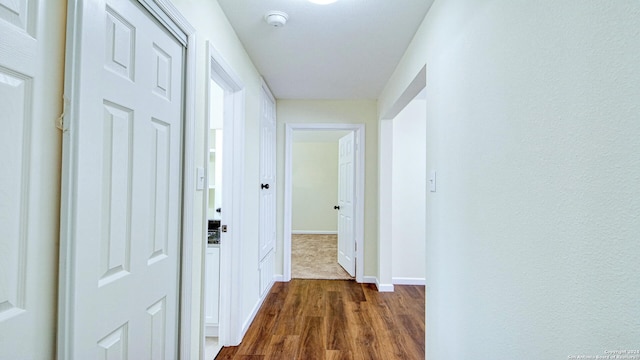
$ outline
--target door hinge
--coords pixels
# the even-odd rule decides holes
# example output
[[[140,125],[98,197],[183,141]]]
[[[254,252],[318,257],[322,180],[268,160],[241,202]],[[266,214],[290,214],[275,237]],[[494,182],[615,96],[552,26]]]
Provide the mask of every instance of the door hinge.
[[[228,229],[227,225],[221,225],[221,232],[225,233],[228,232]]]
[[[66,114],[67,110],[67,109],[70,105],[70,99],[64,95],[63,96],[63,109],[61,114],[60,115],[56,120],[56,128],[57,128],[63,132],[65,132],[69,129],[66,127],[66,123],[64,118]]]

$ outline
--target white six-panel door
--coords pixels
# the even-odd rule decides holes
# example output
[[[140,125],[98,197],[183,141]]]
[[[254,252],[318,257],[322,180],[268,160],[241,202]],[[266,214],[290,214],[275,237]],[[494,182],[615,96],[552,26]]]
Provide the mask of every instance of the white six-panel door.
[[[63,211],[63,249],[68,257],[68,272],[63,274],[64,302],[70,305],[62,313],[61,354],[69,359],[177,359],[181,200],[184,47],[136,0],[92,0],[74,8],[79,11],[76,34],[82,36],[76,45],[76,63],[70,71],[74,71],[74,115],[69,124],[69,136],[64,139],[64,169],[66,178],[62,196],[68,202]]]
[[[57,284],[57,250],[59,211],[59,185],[60,133],[55,124],[62,110],[62,68],[64,49],[64,1],[0,0],[0,262],[0,359],[51,359],[55,351],[55,303]]]
[[[355,150],[354,132],[350,132],[349,134],[339,139],[338,200],[339,211],[338,212],[338,262],[351,276],[355,276],[355,261],[354,256],[355,252],[354,221],[355,180],[354,176]]]
[[[275,100],[267,86],[263,82],[261,101],[260,138],[260,214],[259,250],[260,296],[265,295],[273,283],[276,233],[276,117]]]
[[[261,183],[260,196],[260,260],[261,260],[274,249],[276,233],[276,203],[275,199],[276,189],[276,118],[275,103],[268,89],[263,86],[262,93],[262,98],[260,128],[260,179]]]

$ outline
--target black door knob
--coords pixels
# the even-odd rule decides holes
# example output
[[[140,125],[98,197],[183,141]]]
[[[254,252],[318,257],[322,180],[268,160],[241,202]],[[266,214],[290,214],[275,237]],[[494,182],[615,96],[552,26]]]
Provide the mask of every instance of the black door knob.
[[[261,184],[261,189],[269,189],[269,184]]]
[[[340,210],[340,206],[334,206],[334,209],[339,210]]]

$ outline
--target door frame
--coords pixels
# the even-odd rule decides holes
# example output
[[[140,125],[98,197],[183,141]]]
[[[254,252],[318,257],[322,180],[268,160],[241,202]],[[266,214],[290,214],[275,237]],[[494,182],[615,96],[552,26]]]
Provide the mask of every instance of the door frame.
[[[225,90],[223,124],[223,174],[232,174],[226,178],[232,181],[223,181],[223,206],[229,210],[225,213],[224,224],[231,230],[220,246],[220,278],[219,343],[224,346],[236,346],[241,342],[242,336],[241,305],[242,283],[241,251],[243,222],[242,217],[243,210],[244,166],[245,90],[243,82],[211,42],[207,40],[207,62],[206,93],[207,105],[205,109],[205,135],[203,153],[205,157],[205,174],[208,174],[210,107],[211,81],[214,81]],[[201,354],[205,353],[205,324],[204,317],[205,293],[204,289],[206,276],[205,256],[201,256],[201,289],[200,344]],[[203,225],[202,240],[207,238],[207,221],[208,195],[203,195]],[[203,241],[201,251],[206,254],[207,242]],[[205,182],[205,192],[208,188],[208,178]]]
[[[283,245],[284,249],[283,258],[283,280],[287,282],[291,280],[291,248],[292,226],[292,190],[293,182],[292,169],[293,131],[354,131],[356,146],[354,173],[355,183],[354,238],[356,245],[355,257],[356,263],[356,281],[362,284],[364,275],[364,213],[365,169],[365,124],[329,123],[286,123],[285,128],[285,152],[284,197],[284,234]]]
[[[180,247],[181,251],[179,270],[179,323],[177,348],[181,359],[190,359],[191,351],[191,326],[192,270],[193,256],[192,247],[193,229],[193,212],[195,196],[195,155],[193,146],[195,135],[195,100],[196,48],[195,29],[169,0],[137,0],[159,23],[183,45],[184,52],[183,87],[183,130],[181,155],[182,167],[181,200],[182,211]],[[78,127],[79,95],[77,76],[80,65],[81,41],[82,30],[77,26],[81,21],[83,0],[72,0],[67,3],[67,12],[64,87],[65,105],[61,127],[63,134],[63,149],[62,154],[60,240],[58,291],[57,357],[61,359],[69,358],[71,347],[69,333],[73,303],[71,289],[74,279],[73,257],[76,240],[72,234],[74,183],[71,174],[76,167],[75,150],[72,139],[76,134],[68,129]]]

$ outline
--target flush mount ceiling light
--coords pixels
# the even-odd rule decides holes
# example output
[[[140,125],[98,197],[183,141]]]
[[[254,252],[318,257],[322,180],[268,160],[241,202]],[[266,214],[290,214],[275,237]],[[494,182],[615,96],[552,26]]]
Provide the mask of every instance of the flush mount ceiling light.
[[[268,24],[274,27],[281,27],[285,25],[288,19],[288,15],[286,13],[279,11],[270,11],[265,14],[264,18],[267,23]]]
[[[308,0],[311,2],[316,4],[325,5],[333,3],[337,1],[338,0]]]

